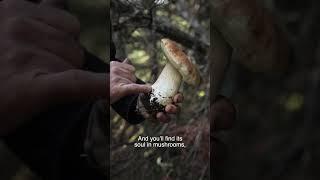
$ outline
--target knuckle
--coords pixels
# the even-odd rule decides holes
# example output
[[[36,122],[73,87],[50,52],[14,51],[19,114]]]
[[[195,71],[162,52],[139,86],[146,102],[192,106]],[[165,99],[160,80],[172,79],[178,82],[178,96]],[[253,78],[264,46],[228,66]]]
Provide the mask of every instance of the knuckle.
[[[111,66],[110,73],[112,74],[116,74],[116,67]]]
[[[120,81],[120,78],[118,76],[115,76],[111,77],[111,82],[114,82],[115,83]]]
[[[113,67],[111,70],[112,74],[120,74],[121,73],[121,69],[118,67]]]

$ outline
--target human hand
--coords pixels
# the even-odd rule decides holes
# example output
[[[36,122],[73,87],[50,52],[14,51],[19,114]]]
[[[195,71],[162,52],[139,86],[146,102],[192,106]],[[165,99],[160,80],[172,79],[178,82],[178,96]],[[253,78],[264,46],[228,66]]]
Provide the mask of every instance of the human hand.
[[[84,101],[95,98],[107,98],[107,75],[102,73],[94,73],[80,70],[84,63],[83,51],[78,41],[80,30],[80,25],[77,19],[67,12],[58,8],[64,1],[62,0],[43,0],[38,4],[33,3],[25,0],[1,0],[0,5],[0,82],[1,86],[0,93],[0,134],[5,134],[11,132],[27,120],[55,105]]]
[[[123,97],[130,95],[142,93],[149,93],[151,90],[151,86],[147,84],[138,84],[136,83],[137,79],[134,73],[135,72],[135,68],[131,65],[130,66],[129,61],[130,60],[126,59],[122,62],[112,61],[110,64],[110,103],[112,104],[117,101]]]
[[[136,84],[137,79],[134,73],[135,71],[134,66],[130,65],[129,61],[130,60],[126,59],[122,62],[112,61],[110,64],[110,102],[111,104],[117,101],[123,97],[134,94],[140,94],[140,93],[144,94],[148,93],[152,90],[151,85],[147,84]],[[165,112],[158,112],[156,115],[156,119],[160,122],[169,122],[170,118],[168,114],[174,114],[178,113],[180,109],[177,103],[181,103],[183,100],[183,96],[180,92],[173,97],[173,104],[168,104],[165,108]],[[146,118],[149,118],[149,115],[145,114]]]
[[[180,112],[180,108],[178,104],[183,102],[183,98],[184,98],[182,93],[177,93],[173,98],[173,103],[171,104],[166,105],[165,110],[165,112],[158,112],[156,115],[156,119],[160,122],[166,123],[170,122],[170,118],[169,114],[178,114],[176,113]]]

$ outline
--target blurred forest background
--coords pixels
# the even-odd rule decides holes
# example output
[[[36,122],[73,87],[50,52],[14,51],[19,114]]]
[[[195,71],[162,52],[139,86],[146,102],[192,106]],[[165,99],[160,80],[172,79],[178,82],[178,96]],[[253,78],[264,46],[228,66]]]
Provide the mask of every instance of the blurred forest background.
[[[219,169],[211,169],[218,179],[232,180],[237,179],[253,180],[262,179],[300,180],[319,179],[320,175],[318,168],[320,160],[319,137],[319,116],[318,111],[320,66],[319,61],[320,0],[255,0],[270,12],[289,41],[292,52],[287,72],[282,74],[270,72],[264,73],[256,73],[254,69],[249,69],[238,63],[231,63],[221,93],[230,97],[236,106],[238,114],[236,123],[230,131],[220,132],[216,134],[228,147],[228,155],[224,162],[217,165]],[[198,65],[204,80],[199,88],[183,87],[186,98],[181,113],[171,123],[161,126],[146,122],[136,126],[130,126],[112,111],[111,126],[111,173],[112,179],[126,180],[145,179],[167,180],[174,179],[208,179],[208,172],[210,168],[208,162],[208,121],[207,123],[209,76],[207,49],[209,45],[210,33],[209,17],[210,13],[209,0],[173,0],[169,2],[156,1],[164,5],[153,5],[147,1],[114,0],[110,3],[112,24],[114,30],[113,39],[117,47],[117,57],[121,59],[129,57],[137,70],[137,76],[147,82],[152,83],[160,72],[165,60],[159,49],[159,38],[168,37],[180,43]],[[82,24],[82,33],[81,40],[85,47],[103,59],[108,60],[104,50],[109,49],[106,33],[108,30],[106,24],[106,15],[108,2],[104,0],[70,0],[71,11],[78,16]],[[133,149],[132,144],[139,135],[156,135],[161,133],[182,135],[191,146],[185,150],[177,149]],[[34,180],[38,179],[9,152],[1,144],[0,149],[0,179],[21,180]]]
[[[255,73],[253,68],[249,69],[240,64],[235,63],[231,64],[222,92],[224,95],[229,95],[237,107],[238,118],[232,130],[218,134],[224,141],[229,148],[228,157],[223,164],[217,164],[220,168],[213,172],[219,174],[217,179],[223,179],[232,180],[236,179],[255,180],[279,180],[307,180],[320,178],[319,165],[320,160],[319,137],[319,107],[317,103],[319,99],[319,60],[320,1],[316,0],[258,0],[259,4],[267,9],[281,29],[288,40],[291,51],[287,72],[280,74],[271,72],[263,73]]]

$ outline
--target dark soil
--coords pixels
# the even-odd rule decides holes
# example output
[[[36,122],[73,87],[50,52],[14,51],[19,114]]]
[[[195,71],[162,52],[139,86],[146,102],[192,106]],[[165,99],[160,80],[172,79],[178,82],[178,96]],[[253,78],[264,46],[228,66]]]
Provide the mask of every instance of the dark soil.
[[[141,97],[141,101],[145,107],[148,113],[152,115],[153,116],[157,115],[156,114],[156,113],[161,112],[165,112],[165,106],[162,105],[157,102],[158,99],[157,98],[153,98],[151,102],[150,98],[151,100],[151,96],[154,96],[154,92],[152,90],[152,92],[145,94],[142,96]]]

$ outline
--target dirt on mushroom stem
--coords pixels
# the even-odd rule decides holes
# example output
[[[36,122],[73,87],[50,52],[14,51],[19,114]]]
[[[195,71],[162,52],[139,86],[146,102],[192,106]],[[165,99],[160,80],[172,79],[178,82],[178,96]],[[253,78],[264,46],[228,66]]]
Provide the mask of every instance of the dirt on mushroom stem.
[[[157,116],[155,115],[159,112],[165,112],[165,106],[160,104],[157,97],[155,97],[154,91],[153,89],[150,93],[144,94],[141,97],[141,101],[145,108],[146,108],[147,112],[153,116]],[[162,97],[159,93],[158,96]],[[172,98],[171,96],[170,98]],[[151,98],[152,97],[154,98]]]

